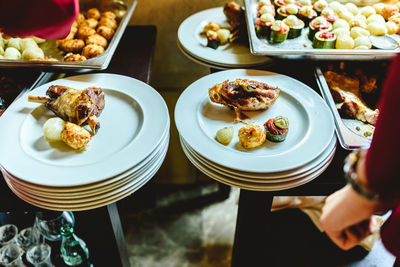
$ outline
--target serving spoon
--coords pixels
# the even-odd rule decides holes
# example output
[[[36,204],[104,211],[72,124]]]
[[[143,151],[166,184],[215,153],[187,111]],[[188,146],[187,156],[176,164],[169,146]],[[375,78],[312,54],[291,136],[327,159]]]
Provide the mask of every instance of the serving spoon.
[[[389,50],[393,50],[399,47],[400,46],[399,42],[389,35],[375,36],[377,35],[373,35],[369,36],[369,40],[370,40],[373,47],[378,49]]]

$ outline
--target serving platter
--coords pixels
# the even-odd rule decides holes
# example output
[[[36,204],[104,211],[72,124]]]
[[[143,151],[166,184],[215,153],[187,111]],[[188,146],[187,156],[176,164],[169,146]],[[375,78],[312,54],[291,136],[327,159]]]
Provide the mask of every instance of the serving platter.
[[[352,49],[315,49],[311,47],[312,42],[307,37],[308,29],[304,30],[300,37],[282,42],[278,44],[271,44],[266,40],[257,36],[255,29],[255,24],[257,12],[258,0],[244,0],[246,19],[249,37],[250,49],[251,53],[255,55],[274,56],[291,59],[305,59],[328,60],[382,60],[391,58],[400,52],[400,48],[387,50],[379,49],[358,50]],[[397,33],[392,37],[398,40]]]
[[[40,46],[46,55],[48,55],[59,60],[60,61],[40,61],[18,60],[10,60],[0,59],[0,68],[36,68],[49,70],[78,70],[87,69],[102,70],[107,68],[123,34],[137,5],[137,0],[79,0],[81,11],[84,11],[89,8],[96,7],[106,10],[114,10],[118,13],[123,14],[115,33],[104,52],[98,56],[84,61],[74,62],[63,62],[54,40],[49,40]]]

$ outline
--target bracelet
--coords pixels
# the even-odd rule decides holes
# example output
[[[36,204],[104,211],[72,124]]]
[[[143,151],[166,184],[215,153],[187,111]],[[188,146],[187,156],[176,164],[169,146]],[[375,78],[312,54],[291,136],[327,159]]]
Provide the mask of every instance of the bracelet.
[[[354,152],[352,152],[346,157],[344,166],[343,171],[344,169],[344,175],[347,181],[355,192],[369,200],[374,201],[379,201],[380,198],[379,195],[373,192],[367,188],[363,185],[357,180],[358,176],[355,170],[355,167],[359,159],[359,152],[358,150]]]

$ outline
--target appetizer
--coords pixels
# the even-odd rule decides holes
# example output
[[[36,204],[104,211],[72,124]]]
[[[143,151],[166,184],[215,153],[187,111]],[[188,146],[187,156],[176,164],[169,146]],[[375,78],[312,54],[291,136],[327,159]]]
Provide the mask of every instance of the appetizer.
[[[285,19],[283,21],[284,23],[289,26],[289,30],[288,37],[286,38],[291,39],[296,38],[300,36],[303,28],[304,28],[305,25],[303,21],[299,19],[295,16],[294,15],[290,15]]]
[[[94,87],[89,87],[83,90],[79,90],[65,86],[55,85],[51,85],[45,94],[49,97],[32,96],[28,96],[29,101],[44,103],[47,108],[55,113],[56,115],[64,120],[80,125],[88,123],[94,135],[97,132],[100,126],[98,118],[103,109],[105,104],[104,93],[100,88]]]
[[[320,31],[315,34],[313,40],[313,45],[312,43],[313,48],[322,49],[331,49],[335,48],[336,39],[336,35],[332,32],[328,30],[322,30],[324,31]]]
[[[234,81],[229,81],[227,80],[221,83],[215,85],[209,89],[209,97],[212,102],[225,105],[234,109],[236,113],[236,120],[241,121],[241,111],[252,111],[268,109],[276,100],[279,96],[281,90],[277,87],[273,87],[265,83],[246,79],[237,79]]]
[[[207,47],[211,48],[216,49],[220,46],[228,43],[232,43],[236,41],[241,42],[247,42],[247,30],[245,20],[244,11],[241,6],[234,2],[229,2],[225,4],[223,11],[230,26],[229,29],[223,27],[217,23],[213,22],[209,22],[203,29],[203,31],[199,34],[207,38]]]
[[[266,140],[266,136],[263,129],[260,126],[256,125],[246,125],[239,129],[238,135],[240,144],[245,148],[247,149],[254,148],[261,146],[265,141]]]
[[[278,116],[276,117],[268,120],[264,125],[264,127],[266,131],[266,137],[269,141],[276,142],[281,142],[285,140],[287,135],[289,126],[289,122],[288,118],[282,116]]]
[[[277,20],[271,27],[270,42],[273,43],[280,43],[284,41],[288,38],[288,34],[290,29],[288,25],[286,25],[283,21]]]
[[[60,118],[56,117],[57,118],[51,118],[47,120],[43,126],[43,131],[45,140],[51,143],[59,141],[63,141],[70,147],[77,150],[84,150],[91,139],[91,135],[87,130],[82,127],[70,122],[66,122]]]
[[[224,145],[228,145],[231,141],[233,137],[234,131],[233,127],[225,127],[217,131],[216,136],[216,140],[220,143]]]

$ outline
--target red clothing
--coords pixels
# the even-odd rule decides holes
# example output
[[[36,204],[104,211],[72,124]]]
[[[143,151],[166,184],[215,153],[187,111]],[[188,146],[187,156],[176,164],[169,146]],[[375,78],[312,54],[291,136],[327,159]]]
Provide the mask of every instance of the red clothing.
[[[0,31],[1,31],[8,35],[22,37],[34,36],[46,39],[63,39],[69,34],[72,24],[79,13],[79,0],[12,0],[10,1],[0,1]]]
[[[400,200],[400,114],[399,108],[400,104],[400,56],[397,56],[394,60],[387,76],[378,106],[380,112],[371,145],[366,156],[366,173],[369,188],[378,193],[385,198],[391,199]],[[391,216],[382,228],[381,232],[382,242],[389,251],[400,258],[400,206],[394,208]],[[396,201],[399,205],[400,201]]]

